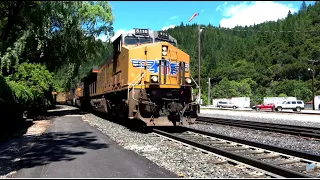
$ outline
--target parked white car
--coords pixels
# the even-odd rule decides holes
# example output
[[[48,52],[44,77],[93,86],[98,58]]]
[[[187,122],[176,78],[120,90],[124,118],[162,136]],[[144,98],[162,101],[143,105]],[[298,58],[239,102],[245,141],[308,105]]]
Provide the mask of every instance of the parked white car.
[[[232,103],[231,103],[224,101],[220,101],[217,103],[217,107],[221,108],[219,109],[224,108],[231,108],[235,109],[239,107],[238,106]]]
[[[301,100],[292,100],[288,101],[285,101],[280,104],[276,104],[275,108],[277,112],[278,111],[282,111],[284,109],[292,109],[293,111],[297,111],[299,112],[306,107],[305,106],[305,105],[303,101]]]

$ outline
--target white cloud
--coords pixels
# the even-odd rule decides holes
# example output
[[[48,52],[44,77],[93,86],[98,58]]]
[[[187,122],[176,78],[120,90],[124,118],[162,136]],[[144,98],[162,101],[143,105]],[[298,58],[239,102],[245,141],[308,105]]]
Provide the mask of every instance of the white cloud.
[[[216,11],[222,10],[225,9],[226,5],[227,7],[228,2],[224,2],[224,4],[223,5],[219,5],[216,9]]]
[[[221,27],[225,27],[232,28],[238,25],[243,26],[248,25],[246,26],[262,23],[266,21],[275,21],[279,19],[285,18],[287,16],[289,9],[292,13],[297,11],[297,8],[293,8],[293,4],[285,5],[281,4],[277,2],[267,1],[257,1],[250,4],[246,3],[248,2],[241,3],[237,5],[226,6],[223,11],[219,6],[216,10],[222,10],[225,17],[220,22]]]
[[[199,12],[204,12],[205,9],[203,9]]]
[[[166,26],[161,29],[162,30],[167,30],[171,28],[174,28],[176,26],[174,25],[168,25],[170,26]]]
[[[177,18],[179,16],[173,16],[168,19],[173,20]]]

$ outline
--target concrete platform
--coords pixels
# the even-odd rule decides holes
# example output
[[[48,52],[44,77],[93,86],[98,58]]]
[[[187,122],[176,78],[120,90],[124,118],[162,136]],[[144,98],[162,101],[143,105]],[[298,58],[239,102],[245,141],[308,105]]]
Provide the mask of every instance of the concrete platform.
[[[12,178],[178,178],[175,174],[158,166],[147,159],[133,152],[124,149],[98,130],[83,122],[80,116],[62,116],[52,119],[51,124],[36,142],[36,144],[23,156],[19,162],[19,167],[17,172]]]

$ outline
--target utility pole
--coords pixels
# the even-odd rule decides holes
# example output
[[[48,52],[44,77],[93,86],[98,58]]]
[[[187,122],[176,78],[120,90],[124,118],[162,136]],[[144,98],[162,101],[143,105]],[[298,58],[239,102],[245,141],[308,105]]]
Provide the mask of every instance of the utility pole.
[[[201,53],[201,49],[200,45],[201,41],[201,37],[200,39],[201,35],[200,24],[198,24],[198,77],[199,93],[199,105],[201,102],[201,86],[200,82],[201,76],[200,72],[201,68],[200,63]]]
[[[312,69],[308,68],[309,71],[312,71],[312,98],[313,110],[315,110],[314,97],[315,99],[314,90],[314,80],[315,72],[315,68],[314,64],[320,62],[317,60],[309,60],[309,62],[312,62]]]
[[[211,103],[210,94],[211,85],[210,80],[210,76],[208,79],[208,105],[212,104]]]

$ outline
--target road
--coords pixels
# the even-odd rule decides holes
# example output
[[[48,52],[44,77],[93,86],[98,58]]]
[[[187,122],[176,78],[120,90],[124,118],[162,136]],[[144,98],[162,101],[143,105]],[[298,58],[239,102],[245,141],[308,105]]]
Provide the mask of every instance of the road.
[[[53,119],[51,124],[36,142],[32,149],[22,157],[19,163],[19,169],[13,177],[16,178],[130,178],[177,178],[175,174],[160,167],[143,157],[133,152],[124,149],[98,130],[83,122],[80,116],[61,116]]]

